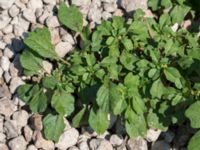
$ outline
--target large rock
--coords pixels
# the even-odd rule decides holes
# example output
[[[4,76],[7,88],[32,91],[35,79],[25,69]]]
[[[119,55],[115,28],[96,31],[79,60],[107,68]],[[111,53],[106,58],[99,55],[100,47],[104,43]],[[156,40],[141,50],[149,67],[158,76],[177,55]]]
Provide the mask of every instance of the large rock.
[[[152,149],[150,150],[170,150],[170,146],[167,142],[163,141],[157,141],[152,145]]]
[[[54,150],[54,143],[51,141],[44,139],[41,132],[39,131],[35,131],[33,135],[33,137],[34,145],[38,148],[40,148],[44,150]]]
[[[20,137],[17,137],[11,140],[11,142],[10,140],[8,144],[11,150],[26,150],[26,147],[27,143],[24,138],[23,136],[18,136]]]
[[[126,12],[130,12],[139,8],[144,9],[142,10],[146,10],[148,8],[147,5],[147,0],[118,0],[119,6],[120,6],[126,10]]]
[[[67,53],[73,49],[72,45],[68,42],[62,42],[58,43],[55,47],[55,50],[59,57],[64,57]]]
[[[92,139],[89,143],[91,150],[113,150],[113,148],[111,144],[109,144],[111,143],[106,140],[102,139]]]
[[[156,141],[161,133],[161,130],[159,130],[149,129],[147,132],[147,133],[146,137],[147,141],[152,142]]]
[[[14,112],[14,114],[12,116],[13,120],[16,120],[18,127],[21,128],[27,125],[28,120],[29,116],[27,112],[23,110],[21,110]]]
[[[8,139],[14,138],[18,136],[18,129],[16,121],[12,120],[7,120],[4,124],[4,132],[5,132],[7,136],[7,140]]]
[[[7,9],[11,7],[15,0],[0,0],[0,7],[4,9]]]
[[[13,114],[16,109],[14,104],[12,103],[10,99],[6,98],[1,98],[0,101],[0,114],[5,115],[3,116],[9,117]]]
[[[129,139],[127,143],[127,146],[128,150],[148,150],[147,142],[143,139],[139,138],[140,139]]]
[[[74,128],[73,128],[66,130],[60,137],[60,138],[58,142],[55,146],[60,149],[63,150],[67,149],[72,146],[73,146],[77,143],[79,135],[79,132]]]

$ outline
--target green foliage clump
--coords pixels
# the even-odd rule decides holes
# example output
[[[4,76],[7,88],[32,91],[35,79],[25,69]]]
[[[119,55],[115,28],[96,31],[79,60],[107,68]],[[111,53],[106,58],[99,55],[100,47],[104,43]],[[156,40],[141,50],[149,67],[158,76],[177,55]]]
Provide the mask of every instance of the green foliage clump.
[[[181,23],[186,15],[191,12],[189,7],[181,11],[181,14],[177,14],[176,5],[170,13],[161,15],[158,20],[151,18],[145,18],[143,10],[136,10],[131,20],[126,21],[124,17],[113,17],[111,21],[104,21],[93,30],[91,31],[89,27],[83,27],[82,16],[75,6],[68,7],[61,3],[58,15],[60,21],[64,26],[73,31],[77,32],[82,40],[82,46],[77,45],[76,49],[68,54],[65,58],[59,58],[55,52],[51,41],[50,34],[47,28],[37,29],[28,36],[24,41],[27,46],[27,50],[20,56],[20,61],[24,69],[25,74],[37,78],[36,82],[34,82],[20,86],[18,93],[19,97],[29,105],[30,109],[33,113],[42,113],[44,117],[43,121],[45,138],[52,140],[58,141],[60,135],[64,129],[64,117],[71,119],[74,127],[78,127],[89,124],[97,133],[102,133],[109,128],[110,122],[107,115],[112,115],[117,116],[125,127],[128,134],[131,137],[145,136],[148,128],[160,129],[165,132],[171,124],[181,124],[186,121],[188,117],[191,121],[194,128],[200,128],[198,108],[199,108],[200,81],[199,79],[200,55],[199,38],[196,33],[190,33],[188,30],[180,29],[174,32],[171,27],[175,22]],[[42,63],[45,58],[54,63],[54,69],[51,74],[44,73]],[[188,147],[193,147],[194,141],[199,139],[199,132],[193,139]],[[149,1],[150,5],[153,9],[158,9],[154,5],[155,1]],[[162,5],[171,5],[169,0]]]

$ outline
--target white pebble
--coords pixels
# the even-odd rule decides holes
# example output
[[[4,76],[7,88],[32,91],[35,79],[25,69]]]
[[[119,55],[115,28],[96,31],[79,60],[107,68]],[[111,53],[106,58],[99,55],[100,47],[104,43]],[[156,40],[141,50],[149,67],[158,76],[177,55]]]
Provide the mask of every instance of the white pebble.
[[[10,11],[8,11],[10,16],[13,17],[17,16],[18,15],[20,10],[19,9],[16,5],[14,5],[8,10]]]
[[[28,7],[34,9],[32,10],[36,10],[38,8],[42,8],[43,6],[43,2],[40,0],[30,0],[28,4]]]
[[[26,146],[27,144],[23,136],[18,136],[20,137],[15,138],[10,141],[9,142],[8,144],[11,150],[26,150]]]
[[[55,47],[55,50],[59,57],[64,57],[68,52],[72,50],[73,47],[72,46],[69,42],[62,42],[58,43]]]
[[[9,58],[5,56],[2,56],[1,59],[0,63],[1,67],[4,71],[8,71],[9,70],[10,62]]]
[[[18,87],[23,84],[24,84],[24,83],[21,78],[17,77],[13,77],[15,78],[12,78],[9,88],[10,88],[10,92],[13,93],[14,93],[17,88]]]
[[[13,26],[10,24],[4,28],[3,31],[6,35],[7,34],[12,33],[13,29]]]
[[[46,23],[48,27],[54,28],[60,26],[58,19],[56,16],[51,16],[47,18]]]
[[[8,15],[4,14],[0,14],[0,29],[2,29],[6,27],[9,23],[11,19]]]
[[[4,9],[9,9],[7,8],[11,7],[15,0],[0,0],[0,7]]]
[[[34,11],[31,9],[25,9],[23,12],[23,17],[28,21],[32,23],[36,23],[36,17]]]
[[[147,141],[151,142],[155,142],[157,140],[161,133],[161,130],[159,130],[149,129],[147,132],[147,133],[146,137]]]

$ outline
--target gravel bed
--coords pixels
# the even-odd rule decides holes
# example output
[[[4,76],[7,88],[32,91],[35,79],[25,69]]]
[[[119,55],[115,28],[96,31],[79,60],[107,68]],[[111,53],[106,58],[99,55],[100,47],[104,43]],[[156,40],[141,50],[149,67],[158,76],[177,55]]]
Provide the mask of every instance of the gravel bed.
[[[46,26],[51,30],[52,42],[58,55],[62,57],[67,53],[73,49],[75,42],[72,34],[63,29],[58,21],[57,14],[57,10],[60,0],[0,0],[0,150],[75,150],[146,150],[150,149],[155,150],[183,150],[186,143],[192,131],[185,126],[174,131],[170,130],[164,133],[158,130],[149,129],[146,138],[130,139],[124,135],[124,129],[121,125],[119,120],[117,120],[111,116],[114,126],[111,126],[113,133],[108,131],[102,135],[98,135],[88,127],[83,127],[80,129],[73,128],[67,120],[65,122],[67,126],[64,132],[57,143],[44,139],[42,132],[42,116],[38,115],[34,115],[29,112],[26,105],[19,99],[15,93],[17,87],[25,83],[26,77],[22,75],[22,69],[19,62],[19,54],[23,51],[25,47],[22,41],[27,36],[27,32],[32,31],[36,28]],[[147,7],[147,0],[73,0],[69,1],[65,0],[66,5],[73,4],[79,7],[84,16],[84,25],[89,24],[92,29],[98,24],[100,24],[102,19],[108,19],[114,16],[130,15],[132,11],[138,8],[142,8],[146,13],[147,16],[153,16]],[[43,65],[47,72],[51,72],[52,68],[52,64],[44,60]]]

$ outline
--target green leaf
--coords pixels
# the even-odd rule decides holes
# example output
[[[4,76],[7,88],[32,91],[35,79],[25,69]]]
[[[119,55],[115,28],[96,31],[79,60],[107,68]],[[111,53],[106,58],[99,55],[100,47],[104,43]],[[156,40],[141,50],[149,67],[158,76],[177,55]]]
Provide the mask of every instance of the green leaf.
[[[49,140],[53,140],[54,142],[58,142],[60,136],[64,131],[65,125],[64,120],[62,115],[56,115],[48,114],[43,120],[44,132],[45,138],[47,138]]]
[[[83,17],[81,13],[77,7],[73,5],[68,7],[66,5],[63,1],[60,5],[58,13],[58,17],[61,23],[63,24],[70,29],[75,31],[77,32],[81,32],[83,28]]]
[[[33,54],[30,50],[25,50],[27,51],[24,51],[20,57],[20,62],[23,68],[24,68],[32,72],[32,74],[37,74],[39,71],[40,70],[42,69],[42,59]]]
[[[107,113],[100,109],[99,109],[96,111],[93,107],[90,112],[89,119],[89,124],[92,128],[93,129],[99,134],[100,134],[104,133],[109,126],[109,122],[107,116],[108,114]]]
[[[184,19],[187,14],[190,10],[190,7],[185,5],[183,6],[184,5],[180,6],[182,5],[176,5],[171,12],[170,15],[172,19],[172,23],[176,23],[181,24],[182,21],[184,21]]]
[[[139,136],[144,137],[146,135],[147,129],[145,120],[143,115],[138,115],[129,107],[128,107],[125,114],[127,120],[126,120],[125,124],[126,130],[128,134],[131,138],[135,138]]]
[[[75,116],[72,121],[72,126],[76,128],[79,127],[84,115],[86,111],[86,108],[88,107],[83,107]]]
[[[177,69],[173,67],[169,67],[164,69],[164,73],[168,81],[169,81],[175,84],[177,88],[181,89],[182,88],[182,84],[180,79],[181,77],[181,75]]]
[[[200,114],[199,116],[200,112],[200,108],[199,110],[200,106],[200,101],[198,101],[196,102],[191,105],[190,106],[187,110],[186,109],[185,115],[191,122],[191,126],[194,128],[200,128]]]
[[[132,54],[128,53],[130,52],[123,51],[120,57],[120,61],[122,65],[124,65],[125,68],[129,70],[132,70],[134,67],[133,63],[134,63],[139,59],[137,57]]]
[[[149,114],[148,112],[147,118],[147,122],[149,127],[156,129],[159,129],[163,131],[167,131],[168,127],[164,125],[158,116],[157,113],[150,112]]]
[[[23,102],[28,103],[30,100],[32,96],[30,91],[33,89],[33,85],[29,84],[25,84],[23,85],[22,85],[17,89],[17,93],[19,97]]]
[[[75,100],[74,102],[74,97],[62,89],[57,89],[56,91],[55,89],[53,96],[52,95],[51,106],[60,114],[69,116],[70,114],[71,116],[71,114],[74,110],[74,106]]]
[[[24,43],[35,52],[41,56],[45,58],[57,59],[57,55],[52,44],[51,43],[51,36],[49,30],[46,28],[37,28],[34,32],[30,32],[29,31],[28,36],[29,37],[25,38]]]
[[[148,0],[148,6],[152,8],[153,11],[155,11],[161,8],[161,6],[166,7],[164,8],[168,8],[172,6],[172,4],[171,0]]]
[[[165,88],[160,78],[158,79],[155,81],[154,81],[150,90],[150,95],[151,93],[152,98],[161,98],[161,97],[164,93],[165,92]]]
[[[126,107],[127,105],[125,98],[126,90],[125,92],[126,88],[121,84],[117,85],[116,84],[113,88],[112,86],[110,93],[111,105],[113,112],[114,115],[118,115],[122,113]]]
[[[129,50],[133,50],[133,44],[131,40],[132,39],[125,38],[122,40],[123,46],[124,44],[125,49],[129,51]]]
[[[53,90],[59,82],[58,81],[54,76],[47,76],[42,79],[42,83],[45,88],[48,88]]]
[[[31,99],[30,103],[29,103],[31,111],[35,113],[40,113],[45,111],[47,107],[47,105],[48,101],[47,103],[47,97],[42,90],[43,89],[39,89],[41,90],[34,95],[35,94],[31,94],[33,97]]]
[[[98,105],[104,112],[108,112],[110,109],[110,88],[109,86],[111,85],[107,84],[103,84],[99,89],[97,93],[97,97],[96,100]]]
[[[190,150],[199,150],[200,148],[200,143],[199,145],[200,137],[200,131],[199,131],[194,134],[196,135],[193,135],[188,144],[187,149]]]
[[[145,104],[143,99],[138,96],[134,96],[132,100],[133,109],[134,109],[137,114],[142,115],[145,111],[146,109]]]
[[[111,19],[113,19],[112,24],[112,25],[115,29],[116,30],[122,29],[123,28],[125,19],[121,17],[117,16],[115,16]]]

